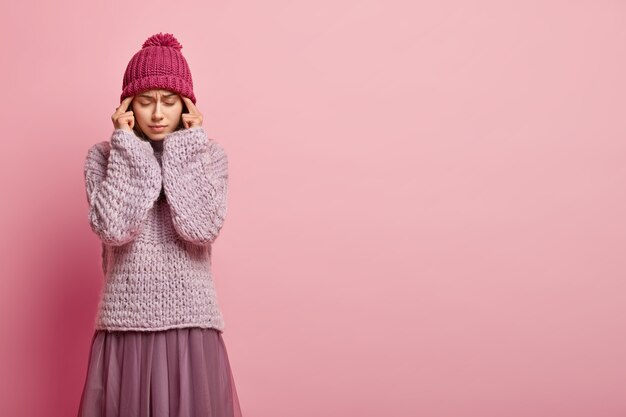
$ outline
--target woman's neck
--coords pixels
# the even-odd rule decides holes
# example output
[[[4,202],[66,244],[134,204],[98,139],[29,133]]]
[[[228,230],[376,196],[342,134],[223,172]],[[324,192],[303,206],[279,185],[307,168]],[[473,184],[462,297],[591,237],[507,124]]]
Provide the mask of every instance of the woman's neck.
[[[155,140],[149,139],[149,141],[154,151],[161,152],[163,149],[163,140]]]

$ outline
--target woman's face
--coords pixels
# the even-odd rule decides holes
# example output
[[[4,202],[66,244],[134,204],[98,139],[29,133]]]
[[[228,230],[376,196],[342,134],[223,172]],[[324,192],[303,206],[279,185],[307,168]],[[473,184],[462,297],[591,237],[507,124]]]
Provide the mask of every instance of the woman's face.
[[[181,121],[181,116],[183,109],[183,102],[179,95],[173,91],[162,89],[152,89],[136,94],[131,103],[131,108],[134,114],[135,122],[144,134],[153,140],[163,140],[166,135],[176,130]],[[156,126],[165,126],[161,128],[156,128]]]

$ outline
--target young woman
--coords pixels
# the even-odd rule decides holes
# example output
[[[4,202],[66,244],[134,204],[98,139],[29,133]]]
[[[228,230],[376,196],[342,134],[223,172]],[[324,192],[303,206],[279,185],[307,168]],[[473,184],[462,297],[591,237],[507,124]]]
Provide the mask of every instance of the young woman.
[[[223,146],[207,136],[202,126],[203,117],[196,105],[190,70],[181,52],[182,47],[173,35],[159,33],[148,38],[129,63],[124,76],[121,103],[112,116],[114,128],[110,141],[98,142],[88,150],[84,167],[89,225],[102,241],[102,265],[105,281],[99,304],[89,358],[87,374],[78,412],[78,417],[240,417],[241,413],[234,381],[222,335],[225,325],[217,299],[211,268],[211,247],[223,224],[227,209],[228,162]]]

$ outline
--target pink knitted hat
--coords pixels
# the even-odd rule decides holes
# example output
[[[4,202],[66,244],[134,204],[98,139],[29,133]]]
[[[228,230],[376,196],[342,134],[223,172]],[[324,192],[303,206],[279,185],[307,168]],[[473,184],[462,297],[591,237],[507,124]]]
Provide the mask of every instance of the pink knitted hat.
[[[133,56],[127,66],[123,80],[123,89],[120,99],[120,103],[125,98],[150,89],[167,89],[189,98],[196,105],[196,99],[194,94],[191,72],[186,60],[180,51],[183,47],[171,33],[159,33],[149,37],[143,44],[141,49]]]

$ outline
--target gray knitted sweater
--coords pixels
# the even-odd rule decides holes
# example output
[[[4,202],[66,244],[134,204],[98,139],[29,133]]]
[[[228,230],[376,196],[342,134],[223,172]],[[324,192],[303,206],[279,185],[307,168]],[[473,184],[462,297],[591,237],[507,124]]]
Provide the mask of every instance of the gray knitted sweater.
[[[227,209],[228,161],[224,150],[215,140],[208,138],[203,127],[194,127],[169,133],[163,141],[142,140],[133,133],[122,129],[115,129],[110,140],[97,143],[88,150],[84,166],[89,225],[102,241],[102,265],[105,281],[100,297],[95,325],[95,329],[152,331],[186,327],[214,328],[223,332],[224,322],[218,303],[211,270],[211,244],[216,239],[224,221]]]

